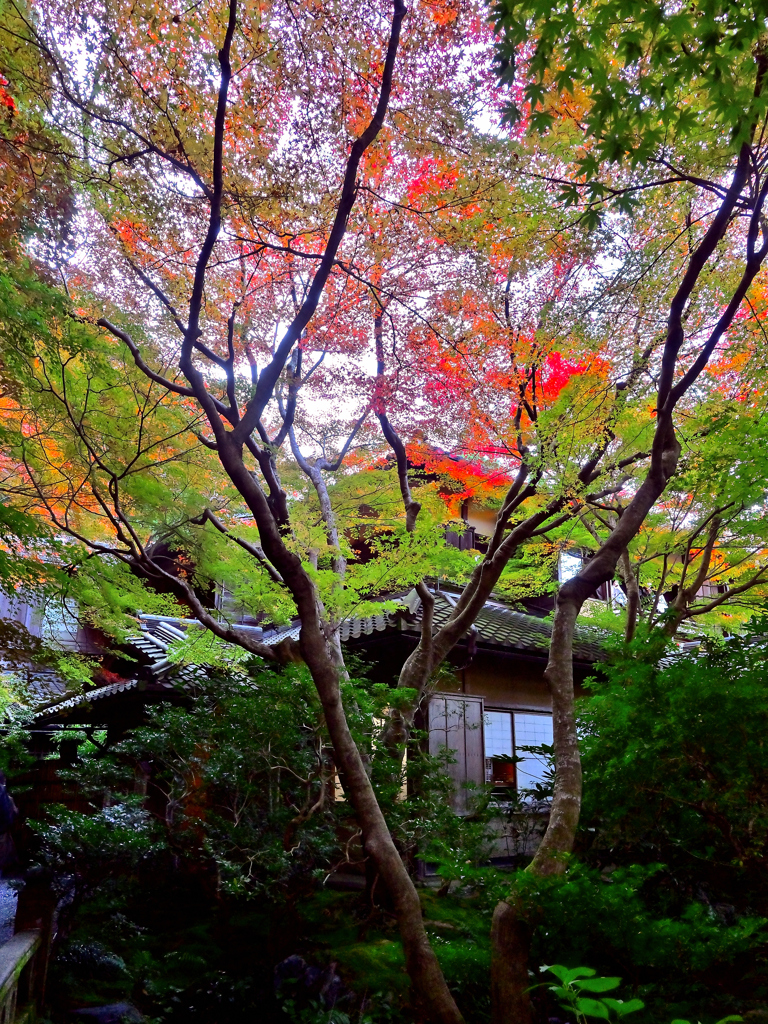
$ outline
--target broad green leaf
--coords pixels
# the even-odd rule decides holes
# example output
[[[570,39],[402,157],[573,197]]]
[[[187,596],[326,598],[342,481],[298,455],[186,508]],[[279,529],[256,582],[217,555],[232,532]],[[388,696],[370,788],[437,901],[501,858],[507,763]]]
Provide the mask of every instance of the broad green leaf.
[[[621,977],[595,977],[575,982],[574,984],[580,989],[589,992],[599,993],[611,991],[620,985],[621,981]]]
[[[606,997],[604,1001],[606,1005],[620,1016],[624,1016],[628,1014],[644,1008],[644,1002],[639,999],[635,999],[624,1001]]]
[[[568,968],[562,965],[550,965],[552,966],[543,967],[542,970],[548,970],[566,985],[574,981],[575,979],[592,977],[597,973],[593,969],[584,967]]]
[[[610,1012],[606,1004],[599,1000],[579,997],[575,1001],[575,1005],[579,1012],[587,1016],[608,1020],[610,1019]]]

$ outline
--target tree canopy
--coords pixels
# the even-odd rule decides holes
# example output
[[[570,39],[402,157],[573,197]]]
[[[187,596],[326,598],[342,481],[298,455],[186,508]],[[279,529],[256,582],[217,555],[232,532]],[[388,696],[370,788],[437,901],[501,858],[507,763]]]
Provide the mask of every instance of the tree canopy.
[[[376,755],[395,780],[420,702],[496,587],[515,600],[554,585],[553,563],[563,548],[589,549],[593,556],[558,590],[547,676],[553,699],[556,772],[551,815],[531,870],[540,877],[563,872],[577,835],[582,775],[572,675],[575,621],[597,587],[612,580],[627,593],[621,623],[629,642],[639,620],[670,635],[700,617],[713,629],[733,628],[762,602],[766,577],[764,451],[766,194],[766,5],[498,2],[492,15],[471,0],[346,7],[333,1],[151,6],[113,0],[95,5],[3,0],[0,36],[0,203],[4,249],[0,290],[2,492],[19,545],[0,565],[7,589],[43,587],[77,600],[82,616],[120,640],[143,609],[196,618],[208,659],[223,641],[266,661],[301,658],[311,676],[364,846],[396,908],[409,973],[425,1020],[462,1020],[426,936],[415,889],[382,812],[366,753],[350,727],[339,623],[384,595],[414,586],[424,606],[420,641],[403,666]],[[459,551],[445,542],[469,500],[494,514],[485,550]],[[275,651],[227,614],[223,593],[245,614],[275,624],[300,622],[300,638]],[[428,577],[449,578],[463,587],[446,623],[434,629]],[[499,1007],[517,982],[499,969],[493,989]],[[515,902],[501,901],[495,928],[504,932]]]

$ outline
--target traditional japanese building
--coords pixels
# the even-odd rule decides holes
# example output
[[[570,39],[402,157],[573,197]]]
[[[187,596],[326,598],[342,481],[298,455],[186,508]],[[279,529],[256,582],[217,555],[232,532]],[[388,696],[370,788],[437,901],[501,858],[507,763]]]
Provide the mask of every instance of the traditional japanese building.
[[[473,626],[452,652],[438,692],[431,693],[420,709],[419,722],[427,732],[430,753],[447,747],[453,760],[445,767],[455,782],[454,805],[459,814],[466,810],[472,789],[490,782],[499,801],[512,792],[532,791],[543,781],[547,759],[521,748],[547,746],[552,744],[551,700],[544,676],[551,633],[551,622],[517,610],[498,600],[488,600]],[[106,729],[108,740],[114,740],[142,722],[147,706],[160,701],[182,702],[193,699],[195,681],[201,670],[173,665],[167,658],[169,647],[183,638],[193,621],[144,615],[140,630],[129,642],[136,661],[132,678],[118,678],[79,695],[49,700],[35,712],[36,727],[53,737],[60,728]],[[387,596],[387,603],[400,602],[397,610],[344,620],[339,627],[343,647],[358,656],[373,680],[394,686],[403,664],[418,642],[421,629],[421,601],[415,591]],[[581,625],[576,632],[574,671],[578,687],[602,658],[599,632]],[[240,625],[261,642],[274,647],[287,639],[298,639],[300,622],[280,628]],[[431,589],[435,599],[434,622],[436,629],[446,622],[460,592],[436,583]]]

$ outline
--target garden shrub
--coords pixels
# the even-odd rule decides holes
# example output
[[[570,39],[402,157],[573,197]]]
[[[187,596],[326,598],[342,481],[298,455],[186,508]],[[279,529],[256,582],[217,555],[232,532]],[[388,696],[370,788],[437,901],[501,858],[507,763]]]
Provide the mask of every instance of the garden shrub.
[[[606,667],[605,677],[591,684],[591,695],[581,703],[582,750],[584,777],[582,842],[606,863],[665,863],[686,894],[716,903],[732,903],[738,912],[768,914],[768,887],[764,867],[768,854],[768,688],[765,683],[768,660],[768,640],[765,623],[758,623],[749,635],[711,642],[694,657],[672,657],[659,664],[660,650],[652,645],[643,657],[618,656]]]

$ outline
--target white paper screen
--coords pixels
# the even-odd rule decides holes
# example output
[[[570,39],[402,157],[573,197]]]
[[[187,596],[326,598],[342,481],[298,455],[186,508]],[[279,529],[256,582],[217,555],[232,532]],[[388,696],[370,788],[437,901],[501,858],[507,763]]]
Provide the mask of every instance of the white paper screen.
[[[485,711],[485,758],[491,758],[506,755],[512,755],[513,751],[512,732],[512,717],[509,712]]]
[[[553,729],[551,716],[542,714],[514,713],[515,746],[517,754],[525,759],[518,764],[518,789],[531,789],[537,782],[542,782],[547,765],[546,759],[519,749],[524,746],[553,745]]]

